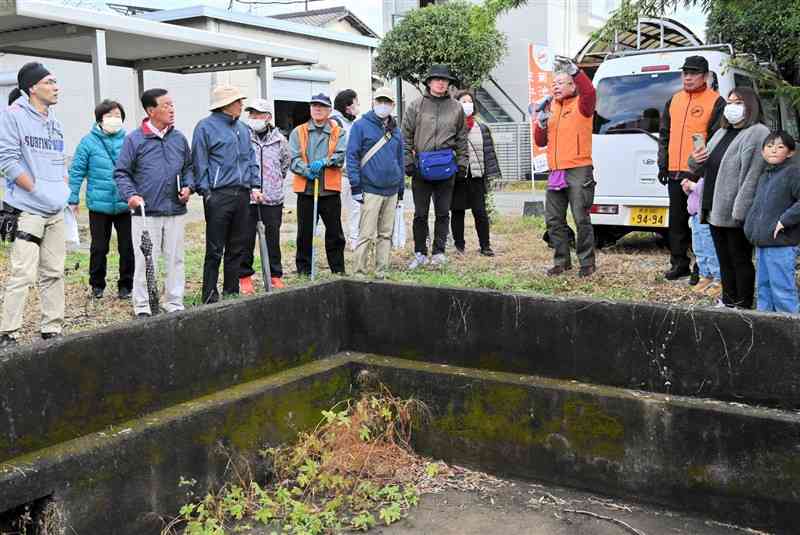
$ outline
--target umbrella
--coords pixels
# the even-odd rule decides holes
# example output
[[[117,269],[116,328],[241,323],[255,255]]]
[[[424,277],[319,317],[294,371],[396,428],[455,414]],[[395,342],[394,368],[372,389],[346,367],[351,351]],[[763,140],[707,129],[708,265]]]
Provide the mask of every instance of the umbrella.
[[[261,260],[261,268],[265,291],[268,292],[272,289],[271,280],[271,276],[269,260],[269,253],[265,235],[265,226],[262,220],[260,207],[256,205],[258,216],[258,220],[256,226],[259,243],[259,249]]]
[[[154,315],[159,312],[159,297],[158,284],[153,256],[153,243],[147,228],[144,201],[140,206],[144,228],[141,235],[141,240],[140,247],[145,259],[145,268],[147,288],[151,314]]]

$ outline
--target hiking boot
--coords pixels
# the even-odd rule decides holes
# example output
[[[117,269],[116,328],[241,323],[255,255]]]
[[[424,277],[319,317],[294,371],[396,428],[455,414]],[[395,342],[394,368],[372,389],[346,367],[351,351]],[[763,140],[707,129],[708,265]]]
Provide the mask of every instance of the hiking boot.
[[[486,247],[482,247],[480,250],[480,254],[483,256],[489,257],[493,257],[496,255],[495,254],[491,248],[491,247],[487,246]]]
[[[554,266],[546,271],[546,276],[552,277],[561,275],[567,271],[572,269],[571,266]]]
[[[44,340],[48,340],[61,337],[62,335],[61,333],[57,332],[42,332],[40,337]]]
[[[92,287],[91,294],[92,292],[92,297],[96,299],[100,299],[103,298],[104,293],[104,289],[102,288],[96,287]]]
[[[12,348],[18,345],[18,341],[13,337],[7,334],[0,335],[0,351]]]
[[[443,266],[448,262],[444,253],[436,253],[438,254],[434,254],[431,258],[430,264],[433,266]]]
[[[252,276],[247,276],[245,277],[240,277],[239,282],[240,294],[245,295],[254,295],[255,292],[252,281]]]
[[[408,267],[409,269],[413,270],[426,265],[429,261],[426,255],[421,253],[417,252],[411,262]]]
[[[280,277],[271,277],[271,284],[273,288],[277,289],[281,289],[285,288],[285,285]]]
[[[131,289],[125,288],[119,288],[118,291],[118,299],[123,300],[125,300],[130,299],[131,295]]]
[[[699,269],[697,264],[695,264],[690,275],[689,281],[689,285],[691,286],[695,286],[699,283],[700,279]]]
[[[691,274],[690,270],[688,266],[674,266],[669,270],[664,273],[664,279],[672,281],[677,280],[681,278],[689,276]]]
[[[584,278],[589,277],[595,273],[596,271],[596,266],[594,265],[590,265],[586,266],[581,266],[579,270],[578,276]]]

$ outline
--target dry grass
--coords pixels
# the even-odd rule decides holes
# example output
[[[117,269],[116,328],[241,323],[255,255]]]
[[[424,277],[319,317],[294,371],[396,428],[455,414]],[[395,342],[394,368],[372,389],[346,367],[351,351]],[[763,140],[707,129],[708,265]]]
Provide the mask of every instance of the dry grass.
[[[648,301],[664,303],[712,304],[711,298],[693,293],[684,280],[669,283],[661,276],[668,263],[667,251],[659,247],[651,234],[632,234],[616,246],[598,253],[598,272],[589,279],[577,278],[577,268],[562,277],[550,278],[543,273],[552,264],[552,251],[541,239],[544,229],[543,219],[512,216],[498,216],[492,227],[492,245],[498,256],[489,259],[478,255],[476,237],[470,214],[467,215],[467,253],[463,255],[452,254],[452,247],[448,248],[448,265],[442,269],[426,269],[415,272],[406,271],[406,266],[412,254],[411,223],[412,214],[407,209],[406,218],[408,241],[404,250],[392,252],[389,280],[443,286],[456,286],[549,295],[593,297],[602,299]],[[131,301],[121,301],[116,298],[118,259],[114,253],[116,244],[112,242],[106,298],[98,300],[91,298],[88,282],[89,254],[85,250],[69,253],[66,263],[66,333],[75,332],[130,321],[133,317]],[[186,306],[196,306],[200,301],[204,247],[204,222],[187,224],[186,235]],[[285,283],[290,287],[309,283],[308,278],[300,278],[294,273],[295,233],[296,218],[293,209],[286,208],[284,218],[282,245]],[[20,336],[22,340],[38,340],[39,303],[38,294],[34,289],[30,295]],[[4,284],[7,275],[9,247],[3,243],[0,247],[0,285]],[[321,279],[331,278],[324,255],[323,239],[317,238],[321,252],[318,256]],[[352,264],[352,254],[348,249],[345,254],[348,270]],[[83,228],[82,238],[88,244],[88,229]],[[256,270],[258,274],[260,260],[256,254]],[[261,277],[257,276],[253,278],[258,288]]]

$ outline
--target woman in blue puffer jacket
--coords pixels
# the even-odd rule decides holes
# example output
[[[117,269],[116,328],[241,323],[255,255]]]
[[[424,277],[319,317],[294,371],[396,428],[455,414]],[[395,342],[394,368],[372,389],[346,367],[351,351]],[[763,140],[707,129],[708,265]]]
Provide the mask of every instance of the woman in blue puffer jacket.
[[[113,174],[116,162],[126,134],[122,126],[125,116],[124,109],[120,103],[105,99],[95,109],[95,122],[89,134],[83,137],[77,148],[69,171],[71,195],[69,200],[70,208],[78,216],[80,192],[83,181],[87,179],[86,203],[89,211],[91,241],[90,252],[90,284],[94,298],[102,298],[106,284],[107,257],[112,228],[116,228],[119,257],[118,298],[125,299],[130,298],[134,272],[134,256],[131,232],[131,216],[127,203],[120,198]]]

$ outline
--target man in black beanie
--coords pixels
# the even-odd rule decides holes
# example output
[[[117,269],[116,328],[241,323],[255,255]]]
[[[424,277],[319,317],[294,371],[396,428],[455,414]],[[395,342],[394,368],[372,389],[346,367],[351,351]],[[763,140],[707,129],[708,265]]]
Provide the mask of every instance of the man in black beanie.
[[[64,159],[64,137],[62,125],[56,118],[51,107],[57,103],[59,90],[56,78],[40,63],[33,62],[23,65],[18,74],[19,88],[14,91],[16,97],[7,110],[0,114],[0,170],[6,179],[6,191],[2,216],[6,221],[17,220],[12,224],[2,226],[10,231],[5,233],[5,239],[13,242],[10,260],[10,273],[5,286],[5,295],[0,322],[0,350],[16,344],[15,332],[21,327],[28,290],[38,282],[42,308],[41,335],[46,339],[60,335],[64,321],[64,293],[65,229],[63,214],[69,197]]]

